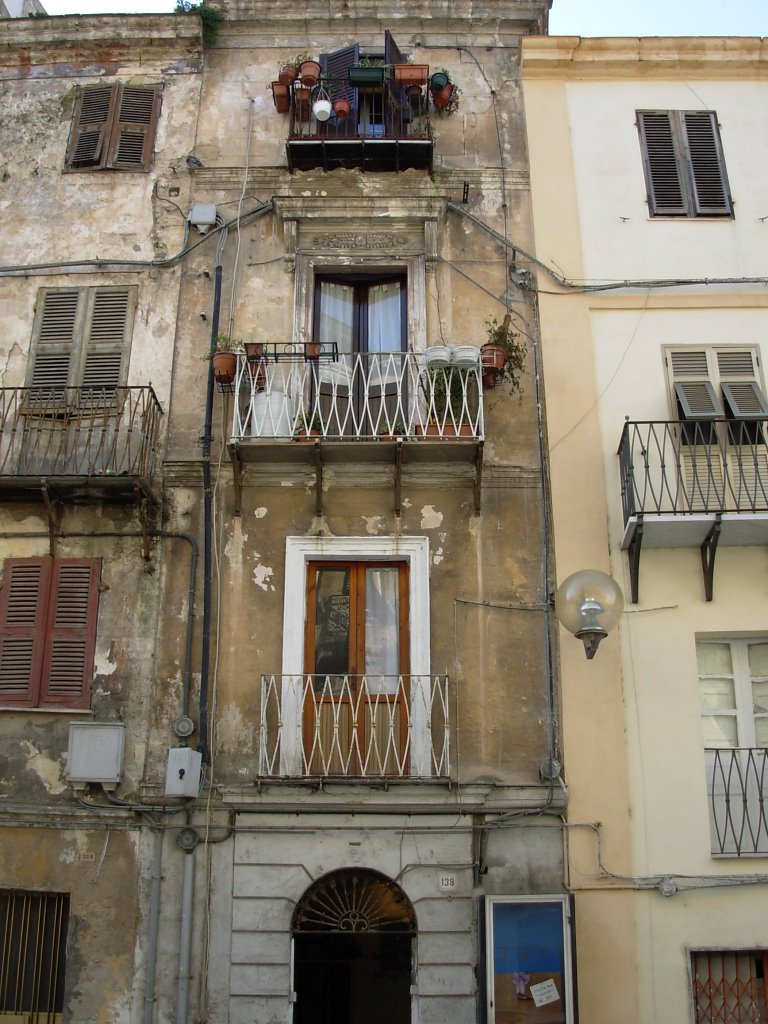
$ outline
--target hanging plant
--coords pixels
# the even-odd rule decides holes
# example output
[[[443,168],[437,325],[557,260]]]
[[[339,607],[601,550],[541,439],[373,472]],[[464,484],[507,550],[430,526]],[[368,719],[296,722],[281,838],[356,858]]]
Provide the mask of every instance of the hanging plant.
[[[455,112],[459,109],[459,98],[461,91],[458,85],[450,81],[446,71],[435,73],[430,81],[430,89],[435,110],[441,116],[448,116]],[[443,84],[436,87],[435,80],[446,79]]]
[[[177,0],[174,13],[196,14],[201,18],[203,42],[204,46],[212,46],[217,40],[219,34],[220,26],[224,19],[224,15],[218,10],[210,6],[203,0],[199,3],[195,3],[191,0]]]

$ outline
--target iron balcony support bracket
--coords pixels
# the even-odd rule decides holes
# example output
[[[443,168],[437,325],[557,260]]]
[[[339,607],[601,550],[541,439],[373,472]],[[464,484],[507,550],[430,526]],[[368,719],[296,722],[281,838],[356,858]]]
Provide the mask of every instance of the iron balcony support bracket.
[[[635,531],[628,547],[629,564],[631,587],[631,602],[636,604],[639,600],[639,578],[640,558],[643,535],[643,516],[638,514]]]
[[[483,459],[483,450],[484,442],[481,440],[477,442],[477,447],[475,459],[474,505],[475,514],[479,514],[481,510],[481,493],[482,481]]]
[[[315,516],[319,518],[323,516],[323,464],[321,446],[320,440],[314,441],[315,485]]]
[[[239,517],[241,515],[242,499],[243,469],[239,451],[236,445],[230,445],[229,448],[233,471],[233,485],[235,505],[234,511],[234,515]]]
[[[707,602],[711,602],[713,598],[713,589],[714,571],[716,550],[720,535],[722,515],[718,513],[712,527],[700,548],[705,590],[705,598]]]
[[[403,451],[403,443],[402,439],[397,439],[395,451],[394,476],[394,512],[396,517],[400,518],[402,508],[401,495],[402,473]]]

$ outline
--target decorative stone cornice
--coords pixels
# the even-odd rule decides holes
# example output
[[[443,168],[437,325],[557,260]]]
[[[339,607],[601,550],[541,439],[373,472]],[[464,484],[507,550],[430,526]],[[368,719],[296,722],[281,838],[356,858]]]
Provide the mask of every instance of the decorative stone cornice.
[[[146,61],[166,60],[201,63],[203,51],[200,21],[198,17],[175,15],[117,15],[81,16],[34,18],[0,20],[0,66],[21,68],[30,77],[44,76],[43,67],[63,67],[91,62],[114,67],[139,64]]]
[[[576,36],[533,36],[521,40],[520,62],[524,78],[619,79],[692,76],[721,78],[762,77],[768,76],[768,38],[746,37],[697,37],[583,38]]]

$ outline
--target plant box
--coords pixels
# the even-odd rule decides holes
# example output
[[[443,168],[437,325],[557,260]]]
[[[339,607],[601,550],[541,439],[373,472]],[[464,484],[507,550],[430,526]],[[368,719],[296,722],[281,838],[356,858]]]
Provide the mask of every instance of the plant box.
[[[349,83],[354,86],[361,87],[375,88],[383,85],[384,79],[384,66],[362,66],[354,65],[348,69]]]
[[[429,65],[405,64],[395,64],[393,67],[393,74],[395,82],[402,85],[425,85],[429,75]]]

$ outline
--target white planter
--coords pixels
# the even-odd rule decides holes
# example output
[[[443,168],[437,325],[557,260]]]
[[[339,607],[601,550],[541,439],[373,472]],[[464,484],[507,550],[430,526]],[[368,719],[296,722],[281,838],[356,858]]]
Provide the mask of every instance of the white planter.
[[[450,366],[451,362],[451,349],[447,346],[437,345],[426,349],[425,354],[425,360],[427,366],[435,369],[446,368]]]
[[[291,399],[282,392],[273,391],[256,393],[251,400],[250,420],[251,438],[266,437],[280,437],[291,438],[293,433],[293,412]]]
[[[481,354],[479,349],[473,346],[467,345],[457,346],[452,349],[452,365],[457,368],[464,370],[476,369],[480,366],[481,358]]]

